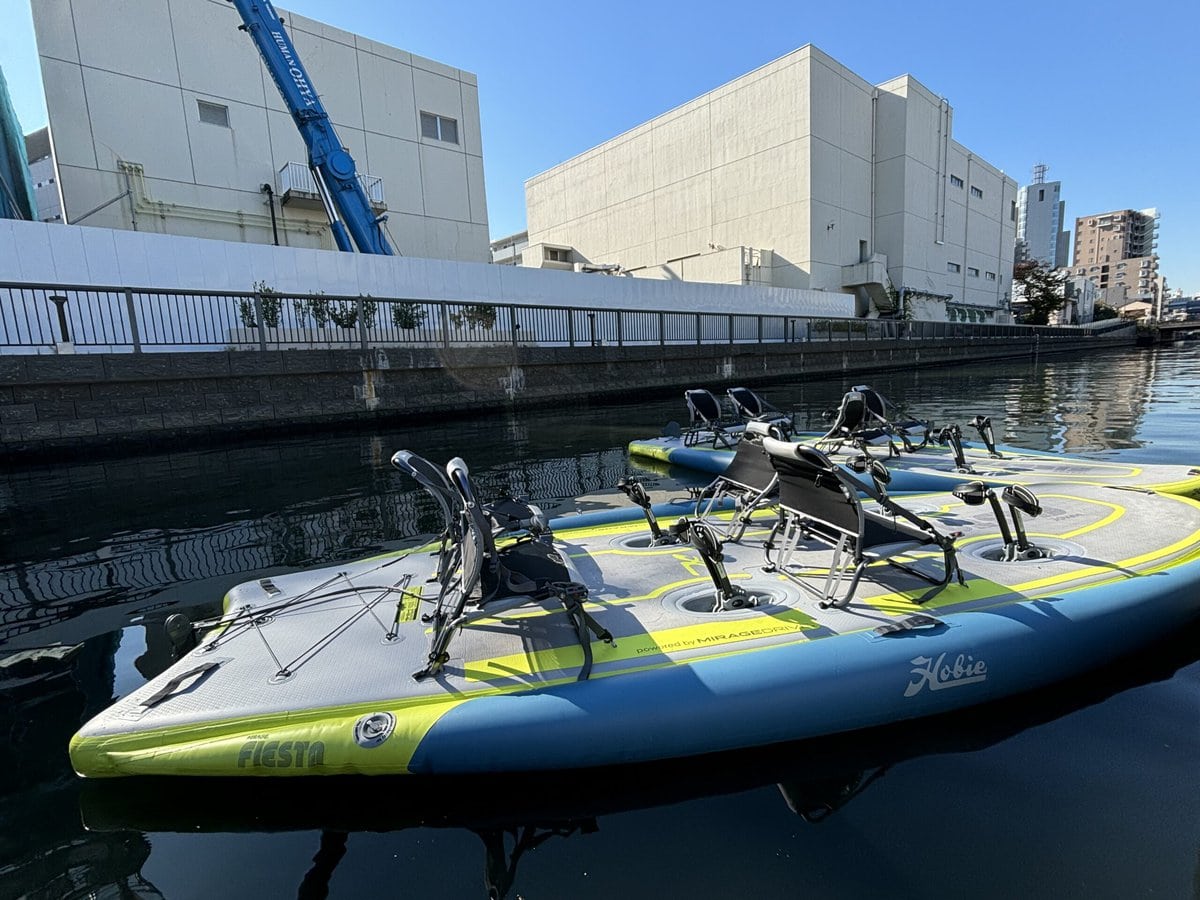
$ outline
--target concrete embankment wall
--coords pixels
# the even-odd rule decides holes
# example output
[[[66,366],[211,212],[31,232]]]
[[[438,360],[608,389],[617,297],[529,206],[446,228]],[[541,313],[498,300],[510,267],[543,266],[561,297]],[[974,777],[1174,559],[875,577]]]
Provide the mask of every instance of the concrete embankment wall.
[[[968,363],[1132,345],[1130,332],[1108,338],[951,338],[935,341],[839,341],[810,343],[641,347],[310,350],[243,352],[0,356],[0,456],[46,458],[67,457],[100,449],[130,450],[277,431],[293,435],[307,428],[337,427],[479,413],[488,410],[605,400],[697,386],[752,385],[781,377],[861,375],[880,370]]]

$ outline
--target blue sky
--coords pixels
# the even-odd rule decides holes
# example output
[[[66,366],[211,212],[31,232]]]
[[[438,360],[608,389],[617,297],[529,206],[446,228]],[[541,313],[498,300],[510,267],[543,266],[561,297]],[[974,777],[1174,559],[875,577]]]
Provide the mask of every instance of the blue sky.
[[[1159,252],[1169,287],[1200,294],[1200,193],[1196,186],[1196,159],[1200,154],[1200,65],[1195,50],[1200,31],[1200,0],[1061,2],[986,4],[910,1],[839,3],[774,2],[661,4],[615,0],[606,3],[382,2],[375,0],[285,0],[279,6],[477,74],[479,81],[488,208],[493,239],[525,228],[524,181],[543,170],[805,44],[813,43],[873,84],[907,73],[949,100],[955,111],[954,137],[1024,185],[1035,162],[1049,165],[1048,180],[1062,180],[1067,219],[1116,209],[1157,207],[1161,213]],[[28,0],[0,0],[0,60],[24,129],[33,130],[46,122]]]

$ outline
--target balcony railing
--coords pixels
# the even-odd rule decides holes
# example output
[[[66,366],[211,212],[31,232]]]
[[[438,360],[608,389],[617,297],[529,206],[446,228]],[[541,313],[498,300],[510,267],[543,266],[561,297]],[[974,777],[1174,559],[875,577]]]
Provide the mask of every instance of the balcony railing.
[[[313,202],[319,204],[319,196],[314,178],[310,169],[305,163],[290,161],[280,168],[277,179],[277,192],[284,203],[296,200]],[[386,208],[386,202],[382,177],[359,173],[358,180],[373,207]]]

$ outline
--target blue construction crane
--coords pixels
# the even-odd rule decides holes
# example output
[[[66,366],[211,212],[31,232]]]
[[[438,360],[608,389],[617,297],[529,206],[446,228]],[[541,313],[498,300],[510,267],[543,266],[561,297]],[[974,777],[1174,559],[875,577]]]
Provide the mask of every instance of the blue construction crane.
[[[245,23],[238,27],[250,35],[277,87],[307,147],[310,167],[318,193],[325,207],[338,249],[352,252],[355,245],[361,253],[393,255],[394,251],[385,237],[381,226],[386,216],[377,216],[358,178],[354,160],[343,146],[279,17],[269,0],[231,0]]]

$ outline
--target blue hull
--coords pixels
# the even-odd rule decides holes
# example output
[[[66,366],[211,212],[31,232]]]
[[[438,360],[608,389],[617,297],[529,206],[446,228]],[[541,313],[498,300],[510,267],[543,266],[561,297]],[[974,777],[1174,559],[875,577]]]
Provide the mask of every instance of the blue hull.
[[[964,442],[967,462],[972,472],[956,472],[953,457],[945,448],[932,448],[889,458],[883,450],[875,452],[888,468],[891,478],[889,493],[919,493],[951,490],[959,482],[979,480],[993,487],[1020,482],[1067,482],[1101,484],[1187,495],[1200,492],[1200,468],[1183,465],[1155,465],[1105,461],[1081,456],[997,445],[1000,459],[992,459],[976,444]],[[723,474],[735,452],[704,445],[686,447],[679,437],[657,437],[630,442],[628,452],[634,461],[655,461],[714,476]],[[867,484],[868,476],[854,472],[843,465],[843,470],[860,484]],[[816,439],[817,435],[799,435],[800,440]]]
[[[988,612],[946,616],[944,627],[882,638],[870,632],[850,634],[809,645],[789,645],[751,655],[711,659],[627,678],[601,679],[522,694],[488,698],[453,709],[429,731],[411,762],[413,772],[521,771],[653,760],[814,737],[951,711],[1035,689],[1086,672],[1173,631],[1200,614],[1200,562],[1191,562],[1149,578],[1116,582],[1055,599],[1025,602]]]

